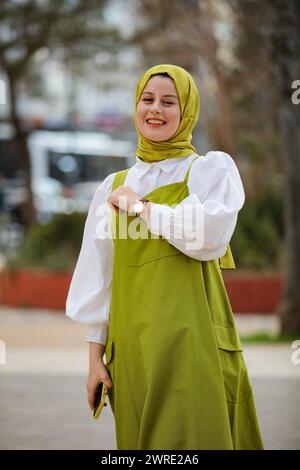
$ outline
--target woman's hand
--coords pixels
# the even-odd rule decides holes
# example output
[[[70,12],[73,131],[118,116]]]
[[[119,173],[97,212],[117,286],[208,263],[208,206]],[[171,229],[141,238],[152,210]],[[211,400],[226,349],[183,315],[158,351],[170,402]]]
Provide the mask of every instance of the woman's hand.
[[[109,375],[102,358],[105,350],[105,346],[101,344],[95,343],[89,343],[89,370],[87,382],[87,396],[89,405],[92,411],[94,411],[94,403],[95,393],[98,386],[101,381],[106,385],[108,391],[113,385]]]
[[[116,210],[119,208],[127,212],[128,212],[129,207],[136,202],[139,198],[139,196],[131,187],[127,186],[120,186],[110,194],[110,196],[107,200],[108,205],[112,208],[110,209]]]

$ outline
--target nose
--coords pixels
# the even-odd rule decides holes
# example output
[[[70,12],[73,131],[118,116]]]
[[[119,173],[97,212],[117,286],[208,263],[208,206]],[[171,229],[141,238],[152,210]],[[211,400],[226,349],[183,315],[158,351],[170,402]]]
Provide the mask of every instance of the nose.
[[[159,106],[158,102],[154,101],[151,108],[150,112],[153,113],[161,113],[161,110]]]

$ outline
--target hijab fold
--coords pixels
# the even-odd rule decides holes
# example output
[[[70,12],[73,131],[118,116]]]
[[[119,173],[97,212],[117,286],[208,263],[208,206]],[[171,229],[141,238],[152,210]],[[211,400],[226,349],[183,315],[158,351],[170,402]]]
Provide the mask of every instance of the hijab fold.
[[[196,153],[196,150],[191,143],[192,137],[192,131],[196,124],[198,119],[200,108],[200,98],[198,90],[192,77],[186,70],[181,67],[169,64],[161,64],[152,67],[145,72],[141,77],[136,88],[135,115],[135,126],[139,137],[136,151],[136,155],[146,162],[153,162],[171,158],[177,158],[191,155],[192,153]],[[137,125],[136,115],[137,105],[143,90],[151,76],[165,72],[173,79],[179,101],[181,116],[179,127],[173,136],[168,140],[157,142],[144,137],[140,132]]]

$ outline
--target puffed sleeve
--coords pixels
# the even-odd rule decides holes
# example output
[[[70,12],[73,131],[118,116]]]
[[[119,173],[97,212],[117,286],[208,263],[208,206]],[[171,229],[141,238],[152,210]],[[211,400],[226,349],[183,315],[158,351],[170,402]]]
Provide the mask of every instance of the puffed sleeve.
[[[152,203],[148,221],[148,228],[153,234],[162,236],[178,249],[188,256],[201,261],[205,261],[221,257],[225,254],[227,246],[233,234],[237,221],[238,213],[245,201],[245,193],[238,169],[232,157],[223,151],[210,151],[205,156],[201,156],[192,164],[188,180],[189,195],[181,203],[174,207],[166,205]]]
[[[75,269],[73,274],[66,301],[66,315],[72,319],[88,325],[88,331],[86,341],[99,343],[105,345],[107,341],[107,335],[111,294],[111,287],[113,260],[113,240],[109,231],[110,224],[111,210],[107,204],[107,199],[110,194],[115,173],[107,176],[96,190],[89,208],[84,228],[82,243],[81,248]]]

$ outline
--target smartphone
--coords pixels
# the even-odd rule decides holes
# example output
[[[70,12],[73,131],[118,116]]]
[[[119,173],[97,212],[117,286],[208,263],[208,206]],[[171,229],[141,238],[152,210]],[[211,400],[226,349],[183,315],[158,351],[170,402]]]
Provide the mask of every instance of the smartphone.
[[[105,398],[107,394],[107,388],[103,382],[100,382],[96,390],[94,400],[94,407],[93,416],[96,420],[98,418],[104,406],[107,406],[107,403],[105,402]]]

